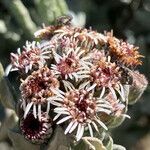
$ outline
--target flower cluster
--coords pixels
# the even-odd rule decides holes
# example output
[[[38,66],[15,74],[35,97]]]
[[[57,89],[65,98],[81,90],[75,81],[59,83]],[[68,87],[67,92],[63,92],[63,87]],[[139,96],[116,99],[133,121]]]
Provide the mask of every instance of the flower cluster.
[[[128,101],[127,85],[132,84],[132,77],[130,72],[134,72],[133,67],[143,64],[139,58],[144,57],[138,53],[138,48],[128,43],[118,39],[109,33],[102,34],[89,29],[74,27],[69,24],[60,24],[53,26],[45,27],[35,33],[35,37],[39,39],[40,42],[27,42],[20,52],[19,48],[17,54],[11,53],[11,64],[7,72],[15,71],[19,71],[21,79],[20,90],[21,95],[20,98],[20,108],[23,112],[23,115],[20,120],[20,127],[22,132],[28,140],[30,140],[35,143],[42,143],[48,138],[49,138],[52,132],[52,125],[56,126],[60,124],[64,130],[64,133],[73,135],[77,141],[83,137],[85,133],[94,136],[96,131],[99,135],[101,130],[108,130],[107,121],[105,121],[104,116],[115,117],[120,117],[122,116],[129,117],[126,113]]]

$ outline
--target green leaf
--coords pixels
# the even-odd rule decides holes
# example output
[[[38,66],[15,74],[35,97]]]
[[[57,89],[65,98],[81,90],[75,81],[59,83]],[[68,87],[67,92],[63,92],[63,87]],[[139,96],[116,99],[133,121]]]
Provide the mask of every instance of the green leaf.
[[[48,145],[47,150],[69,150],[69,139],[68,141],[66,134],[65,136],[64,132],[62,128],[58,126],[55,130],[54,133],[54,134]]]
[[[103,145],[102,141],[97,138],[93,137],[83,137],[81,141],[80,140],[79,145],[78,143],[76,147],[75,145],[75,150],[106,150],[105,146]]]
[[[15,132],[16,131],[9,130],[8,134],[10,139],[11,139],[11,140],[13,144],[14,149],[17,150],[40,150],[40,145],[36,145],[31,143],[24,138],[24,136],[19,133]]]
[[[113,146],[113,150],[126,150],[126,148],[120,145],[114,144]]]
[[[6,116],[5,117],[5,118],[1,124],[0,131],[0,141],[1,141],[7,138],[8,136],[8,130],[14,127],[16,124],[18,120],[18,117],[17,117],[15,112],[13,110],[9,109],[5,109]]]
[[[106,149],[109,150],[113,150],[113,139],[109,136],[107,140],[108,140],[106,145]]]
[[[15,101],[13,96],[10,90],[10,88],[7,83],[6,79],[4,77],[4,72],[2,64],[0,62],[0,98],[1,102],[3,105],[5,107],[15,110]]]
[[[112,117],[112,119],[108,126],[110,128],[115,128],[121,125],[124,120],[125,120],[125,116],[118,116],[120,117],[115,116],[117,117]]]

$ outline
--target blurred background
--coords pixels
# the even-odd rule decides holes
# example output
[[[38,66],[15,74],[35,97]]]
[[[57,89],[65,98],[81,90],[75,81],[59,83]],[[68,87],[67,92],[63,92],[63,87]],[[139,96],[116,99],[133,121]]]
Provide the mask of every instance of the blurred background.
[[[138,68],[147,78],[150,82],[150,0],[65,0],[29,0],[31,1],[23,0],[0,0],[0,60],[5,68],[9,64],[9,60],[10,52],[15,52],[17,48],[22,46],[26,40],[33,40],[33,34],[37,29],[41,28],[43,23],[47,25],[54,23],[55,18],[62,15],[67,14],[71,14],[73,17],[73,24],[76,26],[84,26],[88,28],[91,27],[99,32],[109,31],[113,28],[114,35],[117,37],[127,41],[140,47],[140,53],[146,57],[143,60],[143,65]],[[134,105],[129,107],[128,113],[131,117],[131,119],[126,119],[122,125],[116,129],[112,131],[112,135],[114,139],[114,143],[123,145],[129,150],[150,150],[150,85],[147,89],[140,100]],[[10,142],[7,138],[7,136],[4,137],[0,136],[0,149],[3,150],[11,149],[10,146]],[[0,109],[0,120],[2,121],[6,115],[6,111],[1,104]]]

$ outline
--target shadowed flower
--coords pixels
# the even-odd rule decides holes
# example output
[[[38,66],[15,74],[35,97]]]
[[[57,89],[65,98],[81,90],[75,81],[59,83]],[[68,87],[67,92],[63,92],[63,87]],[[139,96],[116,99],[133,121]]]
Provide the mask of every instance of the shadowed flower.
[[[77,47],[81,47],[86,53],[90,51],[91,50],[96,47],[100,47],[106,43],[107,41],[107,37],[104,35],[90,29],[88,29],[77,27],[73,27],[69,25],[65,25],[61,26],[52,26],[44,27],[44,29],[42,29],[36,32],[35,35],[35,36],[43,39],[50,40],[51,42],[56,39],[57,39],[59,45],[60,44],[59,41],[60,40],[64,38],[68,38],[71,42],[71,39],[73,39],[78,42],[76,45]],[[61,45],[60,46],[62,49]]]
[[[90,46],[95,45],[93,44],[98,45],[96,44],[103,45],[107,40],[107,39],[104,35],[97,32],[89,29],[89,30],[84,28],[76,27],[65,26],[60,29],[56,30],[55,29],[55,33],[58,33],[61,37],[66,36],[70,36],[70,37],[72,36],[80,41],[85,47],[88,46],[83,44],[90,44]]]
[[[123,102],[118,99],[116,99],[118,100],[114,99],[114,97],[112,93],[108,93],[108,94],[105,98],[105,100],[109,102],[112,107],[111,111],[111,115],[114,116],[119,117],[120,116],[124,116],[130,118],[130,116],[126,115],[125,113],[126,109],[125,111],[126,108],[124,107],[126,107],[124,103],[121,103]]]
[[[112,108],[111,107],[108,102],[104,101],[101,96],[97,97],[94,97],[94,91],[93,87],[84,88],[84,84],[83,84],[78,88],[80,89],[75,89],[71,83],[64,81],[64,84],[66,87],[67,92],[65,94],[63,91],[57,90],[58,89],[52,91],[57,95],[49,99],[52,104],[56,106],[54,110],[55,114],[56,112],[57,114],[54,118],[54,120],[60,118],[58,122],[57,120],[57,125],[62,123],[67,122],[67,127],[65,130],[65,134],[70,133],[72,133],[76,128],[76,135],[77,141],[81,139],[84,133],[85,128],[88,127],[91,136],[93,137],[94,131],[93,133],[93,128],[98,132],[99,132],[98,127],[99,126],[103,127],[106,131],[107,129],[107,128],[103,122],[97,117],[97,113],[101,113],[102,112],[107,114],[111,113],[110,109]]]
[[[11,53],[11,65],[8,67],[7,72],[8,75],[9,71],[19,71],[24,73],[28,73],[29,70],[33,69],[37,69],[43,67],[46,61],[44,60],[49,59],[49,56],[46,55],[51,52],[44,50],[44,45],[37,42],[37,43],[34,41],[31,43],[27,41],[26,44],[27,45],[23,47],[22,52],[21,51],[19,47],[17,51],[18,52],[17,54]]]
[[[56,77],[55,77],[53,72],[48,68],[47,67],[43,67],[37,71],[35,71],[24,80],[20,86],[20,88],[22,99],[22,106],[25,112],[24,113],[24,119],[33,105],[33,112],[35,119],[36,117],[37,111],[38,113],[39,120],[41,117],[41,107],[47,105],[47,113],[48,113],[50,108],[49,107],[49,102],[47,102],[47,98],[53,95],[53,93],[51,90],[51,88],[58,88],[59,86],[59,82]]]
[[[59,28],[57,27],[59,26],[51,26],[45,27],[44,25],[43,29],[41,29],[35,32],[34,35],[36,38],[49,39],[54,35],[54,31]]]
[[[26,139],[27,139],[34,143],[39,144],[46,142],[47,139],[51,136],[52,132],[52,120],[46,115],[47,114],[42,112],[41,116],[41,120],[40,121],[37,117],[36,119],[32,113],[29,113],[25,119],[23,117],[20,121],[20,127],[22,132]]]

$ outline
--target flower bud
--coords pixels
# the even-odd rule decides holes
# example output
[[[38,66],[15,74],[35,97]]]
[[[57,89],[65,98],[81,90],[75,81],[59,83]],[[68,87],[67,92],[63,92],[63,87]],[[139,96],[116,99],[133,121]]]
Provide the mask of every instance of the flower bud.
[[[53,130],[52,129],[52,122],[51,118],[46,115],[46,113],[42,113],[41,115],[41,119],[40,121],[37,117],[36,119],[32,113],[29,113],[25,119],[23,117],[20,121],[20,127],[22,132],[26,139],[27,139],[34,143],[39,144],[44,143],[46,140],[47,139],[51,136]]]
[[[128,100],[129,104],[133,104],[140,98],[147,86],[148,82],[144,75],[139,73],[138,71],[131,71],[130,73],[133,79],[133,82],[131,86],[130,85]]]

